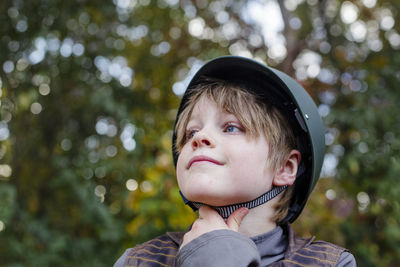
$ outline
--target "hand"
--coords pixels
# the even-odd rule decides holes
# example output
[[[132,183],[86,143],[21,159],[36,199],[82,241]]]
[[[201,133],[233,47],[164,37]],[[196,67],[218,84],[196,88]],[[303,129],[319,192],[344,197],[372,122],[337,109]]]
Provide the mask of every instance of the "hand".
[[[220,230],[224,229],[233,231],[238,232],[241,223],[243,219],[248,213],[248,209],[243,207],[236,210],[232,213],[226,221],[213,209],[205,205],[199,208],[199,217],[193,224],[191,230],[184,235],[183,242],[180,248],[182,248],[189,242],[203,234],[216,230]]]

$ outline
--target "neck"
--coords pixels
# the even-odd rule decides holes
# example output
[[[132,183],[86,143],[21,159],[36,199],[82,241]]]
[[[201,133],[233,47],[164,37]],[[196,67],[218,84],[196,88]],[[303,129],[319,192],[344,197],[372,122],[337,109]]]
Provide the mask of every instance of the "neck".
[[[244,235],[250,237],[262,234],[268,232],[272,230],[277,226],[275,222],[271,220],[272,216],[274,215],[273,211],[274,211],[273,207],[277,199],[274,199],[269,202],[265,203],[264,204],[249,210],[248,214],[244,218],[240,225],[239,229],[239,233]]]

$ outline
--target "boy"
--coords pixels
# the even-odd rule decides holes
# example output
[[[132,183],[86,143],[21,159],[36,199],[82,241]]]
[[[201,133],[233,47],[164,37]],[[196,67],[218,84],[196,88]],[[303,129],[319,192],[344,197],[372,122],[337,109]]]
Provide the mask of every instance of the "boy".
[[[173,156],[177,171],[177,178],[183,199],[194,210],[199,209],[199,216],[187,233],[169,233],[126,251],[114,266],[311,266],[355,266],[355,259],[347,250],[326,242],[298,238],[289,224],[295,220],[301,212],[319,176],[324,153],[324,131],[321,119],[314,103],[302,87],[287,75],[246,58],[236,57],[221,57],[208,62],[193,77],[183,97],[177,116],[173,140]]]

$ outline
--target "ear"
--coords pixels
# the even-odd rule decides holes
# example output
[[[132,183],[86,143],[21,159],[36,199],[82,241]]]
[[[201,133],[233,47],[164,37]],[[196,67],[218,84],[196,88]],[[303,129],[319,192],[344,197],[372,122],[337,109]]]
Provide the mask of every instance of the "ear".
[[[296,178],[296,176],[301,159],[301,155],[299,151],[297,150],[292,150],[287,157],[280,168],[277,171],[274,177],[273,181],[273,185],[278,186],[289,185],[289,186],[293,184]]]

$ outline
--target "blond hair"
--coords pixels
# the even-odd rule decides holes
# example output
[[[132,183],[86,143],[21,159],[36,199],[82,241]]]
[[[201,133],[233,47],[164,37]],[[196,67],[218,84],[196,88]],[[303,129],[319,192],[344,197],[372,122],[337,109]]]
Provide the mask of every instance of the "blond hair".
[[[225,81],[206,78],[203,82],[190,89],[189,95],[182,112],[180,114],[175,127],[176,140],[174,150],[178,155],[187,141],[185,136],[186,128],[196,104],[203,98],[213,101],[223,110],[236,116],[244,128],[249,137],[256,138],[263,134],[269,144],[270,154],[268,165],[275,173],[282,165],[291,151],[296,148],[295,138],[291,128],[284,116],[280,113],[276,107],[271,104],[266,103],[265,100],[252,93],[243,86]],[[293,190],[291,186],[281,194],[281,199],[274,208],[276,212],[272,219],[278,223],[285,218],[288,211]]]

